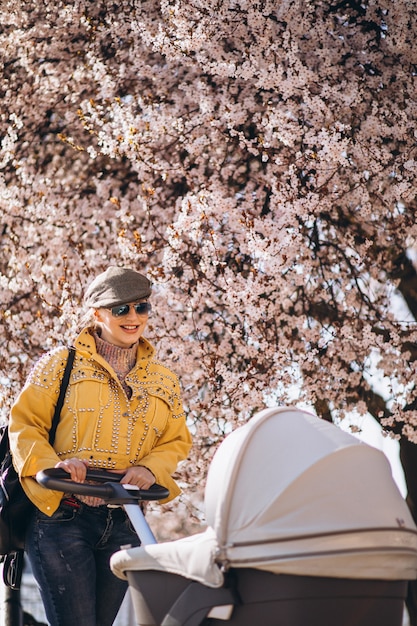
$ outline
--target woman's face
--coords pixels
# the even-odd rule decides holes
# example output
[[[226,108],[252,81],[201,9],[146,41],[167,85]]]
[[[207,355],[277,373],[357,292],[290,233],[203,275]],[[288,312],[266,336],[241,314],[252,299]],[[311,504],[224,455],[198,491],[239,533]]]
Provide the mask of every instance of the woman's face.
[[[101,338],[106,341],[118,347],[127,348],[136,343],[143,333],[148,321],[148,312],[138,314],[134,307],[139,302],[134,303],[129,303],[129,311],[126,315],[114,316],[111,309],[101,308],[95,310],[94,315],[97,322],[101,330]],[[146,302],[146,300],[140,300],[140,302]]]

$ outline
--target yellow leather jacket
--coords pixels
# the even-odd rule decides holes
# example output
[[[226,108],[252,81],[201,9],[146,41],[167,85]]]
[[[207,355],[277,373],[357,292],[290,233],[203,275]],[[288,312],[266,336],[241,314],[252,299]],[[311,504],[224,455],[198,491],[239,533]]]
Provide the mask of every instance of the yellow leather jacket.
[[[38,471],[55,466],[58,461],[73,457],[88,460],[90,467],[108,469],[123,469],[132,465],[143,465],[152,471],[158,483],[168,488],[170,492],[169,501],[181,492],[172,475],[180,461],[186,458],[191,446],[191,438],[186,424],[177,376],[154,358],[154,348],[145,338],[140,338],[135,366],[124,379],[132,389],[132,398],[128,398],[111,366],[97,353],[94,338],[86,327],[75,341],[76,354],[69,385],[62,410],[53,448],[49,445],[48,436],[68,353],[67,348],[58,348],[49,352],[38,361],[12,408],[9,422],[10,444],[16,469],[19,473],[24,490],[33,503],[47,515],[52,515],[58,506],[63,494],[43,488],[33,478]]]

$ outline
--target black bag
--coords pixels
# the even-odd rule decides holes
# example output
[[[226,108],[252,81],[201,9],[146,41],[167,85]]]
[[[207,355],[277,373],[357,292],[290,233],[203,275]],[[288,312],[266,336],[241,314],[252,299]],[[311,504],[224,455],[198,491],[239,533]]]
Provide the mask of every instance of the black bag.
[[[12,463],[11,453],[9,447],[8,426],[4,426],[1,430],[0,449],[0,458],[2,458],[0,469],[0,554],[5,555],[14,550],[23,549],[24,545],[24,538],[26,527],[26,522],[33,506],[28,498],[22,488],[16,471]]]
[[[17,473],[13,465],[9,444],[8,425],[1,427],[0,434],[0,555],[3,561],[3,579],[5,584],[14,589],[19,589],[23,565],[23,555],[26,530],[34,506],[26,495],[22,487]],[[70,347],[67,361],[60,389],[60,393],[55,410],[49,435],[49,442],[53,444],[58,423],[75,355],[75,349]]]

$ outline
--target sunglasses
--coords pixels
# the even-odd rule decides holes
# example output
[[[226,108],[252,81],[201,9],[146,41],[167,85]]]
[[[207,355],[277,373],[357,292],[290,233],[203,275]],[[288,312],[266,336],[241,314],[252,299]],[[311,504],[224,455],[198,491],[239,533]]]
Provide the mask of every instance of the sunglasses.
[[[119,305],[112,307],[109,309],[114,317],[122,317],[128,315],[131,307],[135,310],[136,314],[141,315],[149,314],[152,308],[150,302],[142,302],[134,305],[126,304]]]

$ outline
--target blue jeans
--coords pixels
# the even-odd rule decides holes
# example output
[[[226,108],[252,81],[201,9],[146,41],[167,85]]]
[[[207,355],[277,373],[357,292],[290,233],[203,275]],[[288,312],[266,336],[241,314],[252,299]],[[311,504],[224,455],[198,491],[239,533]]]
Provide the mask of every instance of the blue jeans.
[[[81,503],[76,507],[61,502],[60,506],[51,518],[36,510],[27,533],[26,548],[34,575],[39,587],[47,618],[51,626],[112,626],[127,589],[127,582],[117,578],[110,570],[109,561],[111,555],[125,545],[138,546],[140,542],[123,508],[92,507]]]

